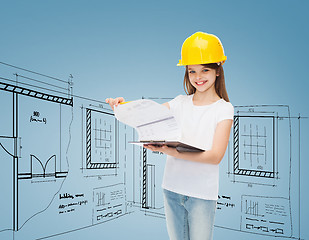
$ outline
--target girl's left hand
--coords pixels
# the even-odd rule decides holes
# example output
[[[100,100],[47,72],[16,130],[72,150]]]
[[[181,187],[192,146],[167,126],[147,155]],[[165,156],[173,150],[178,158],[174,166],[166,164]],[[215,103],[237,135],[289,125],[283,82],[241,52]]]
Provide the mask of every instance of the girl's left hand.
[[[157,146],[149,144],[144,144],[143,147],[152,151],[156,152],[160,152],[171,156],[176,156],[174,155],[178,153],[177,152],[176,148],[169,147],[165,145],[159,146]]]

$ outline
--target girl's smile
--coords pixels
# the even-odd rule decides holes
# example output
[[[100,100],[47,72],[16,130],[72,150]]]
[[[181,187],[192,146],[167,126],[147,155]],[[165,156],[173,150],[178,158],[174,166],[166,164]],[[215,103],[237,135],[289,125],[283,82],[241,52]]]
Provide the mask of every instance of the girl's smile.
[[[195,85],[202,86],[207,82],[207,81],[208,80],[204,81],[194,82],[197,84]]]
[[[216,70],[202,65],[189,65],[188,68],[189,79],[191,83],[196,89],[196,90],[200,92],[204,92],[208,90],[213,87],[216,79],[217,73],[216,75]]]

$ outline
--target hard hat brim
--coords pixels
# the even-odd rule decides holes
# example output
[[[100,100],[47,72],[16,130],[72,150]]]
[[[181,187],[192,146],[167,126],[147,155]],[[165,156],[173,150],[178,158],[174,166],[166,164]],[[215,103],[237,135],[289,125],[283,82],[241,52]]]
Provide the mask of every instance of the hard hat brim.
[[[223,65],[225,62],[227,58],[225,55],[222,60],[209,62],[204,62],[192,63],[194,62],[190,63],[182,63],[181,59],[180,59],[178,64],[177,65],[177,66],[181,66],[194,65],[206,64],[217,63],[221,63]]]

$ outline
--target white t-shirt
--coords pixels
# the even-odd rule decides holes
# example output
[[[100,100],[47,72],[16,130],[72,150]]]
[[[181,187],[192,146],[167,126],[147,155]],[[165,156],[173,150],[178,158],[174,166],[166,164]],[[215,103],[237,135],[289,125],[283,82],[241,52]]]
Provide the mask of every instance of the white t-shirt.
[[[169,106],[181,128],[181,140],[185,143],[198,147],[207,151],[212,148],[213,139],[216,127],[219,122],[226,119],[233,119],[234,111],[232,104],[221,99],[216,102],[209,105],[199,106],[195,106],[192,101],[193,95],[180,95],[169,102]],[[163,188],[183,195],[210,200],[217,200],[218,196],[219,174],[219,165],[195,162],[176,158],[171,156],[167,156],[162,186]]]

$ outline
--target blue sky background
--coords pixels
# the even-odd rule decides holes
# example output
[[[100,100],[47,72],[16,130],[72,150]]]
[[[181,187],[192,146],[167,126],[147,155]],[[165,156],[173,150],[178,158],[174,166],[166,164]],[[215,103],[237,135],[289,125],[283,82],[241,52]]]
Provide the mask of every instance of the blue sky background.
[[[95,86],[90,90],[79,93],[103,100],[107,96],[123,96],[130,99],[145,95],[174,96],[182,92],[183,67],[176,67],[180,54],[181,45],[186,37],[197,31],[204,31],[218,35],[223,43],[228,60],[225,65],[227,87],[233,105],[246,103],[289,104],[294,112],[305,114],[304,103],[309,83],[305,80],[308,32],[306,25],[308,18],[306,11],[307,1],[223,1],[219,3],[211,1],[107,1],[13,1],[1,3],[1,51],[2,61],[66,79],[71,72],[74,76],[75,88],[78,92],[86,86]]]
[[[308,24],[309,20],[308,13],[309,2],[305,0],[288,1],[284,0],[262,0],[256,1],[234,0],[210,1],[206,0],[196,1],[165,1],[161,0],[151,1],[60,1],[56,0],[7,1],[1,0],[0,5],[0,61],[63,79],[67,79],[70,73],[74,76],[74,93],[82,96],[104,101],[106,97],[124,96],[128,101],[143,97],[173,97],[184,93],[182,85],[184,71],[183,67],[177,67],[182,43],[190,35],[197,31],[203,31],[217,35],[222,41],[227,59],[224,67],[228,94],[233,105],[274,104],[289,105],[292,117],[300,115],[309,117],[308,96],[309,83],[307,73],[309,32]],[[308,189],[304,184],[309,180],[306,175],[309,168],[307,142],[304,142],[302,156],[302,205],[303,239],[309,238],[309,234],[304,223],[309,213],[305,200],[309,197]],[[307,128],[302,134],[308,141],[308,120],[306,120]]]

